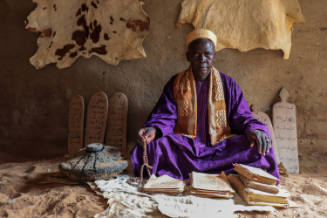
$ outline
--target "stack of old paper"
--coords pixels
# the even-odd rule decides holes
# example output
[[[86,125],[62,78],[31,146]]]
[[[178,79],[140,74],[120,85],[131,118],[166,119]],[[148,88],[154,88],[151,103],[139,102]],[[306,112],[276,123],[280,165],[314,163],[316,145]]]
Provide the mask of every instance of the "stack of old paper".
[[[278,179],[267,172],[259,168],[255,167],[253,167],[241,164],[234,164],[234,170],[241,175],[249,179],[250,180],[258,182],[265,184],[276,185],[279,180]]]
[[[232,174],[228,176],[229,181],[240,196],[250,205],[268,205],[278,207],[288,207],[288,202],[287,197],[289,197],[289,193],[285,190],[281,188],[276,186],[278,179],[265,171],[261,169],[240,164],[235,164],[234,167],[235,170],[239,175]]]
[[[261,191],[275,194],[279,193],[280,188],[279,187],[275,185],[271,185],[258,182],[250,180],[247,178],[241,175],[239,177],[242,182],[243,183],[245,187],[256,189]]]
[[[142,189],[144,192],[155,193],[177,194],[184,191],[184,187],[185,185],[183,181],[178,179],[173,178],[167,175],[164,175],[157,177],[155,175],[151,175],[151,176]]]
[[[204,197],[214,197],[227,198],[231,198],[233,197],[235,192],[229,183],[227,178],[225,174],[223,172],[221,175],[213,174],[202,173],[196,172],[192,172],[190,176],[190,183],[191,181],[190,192],[193,194],[198,195]]]

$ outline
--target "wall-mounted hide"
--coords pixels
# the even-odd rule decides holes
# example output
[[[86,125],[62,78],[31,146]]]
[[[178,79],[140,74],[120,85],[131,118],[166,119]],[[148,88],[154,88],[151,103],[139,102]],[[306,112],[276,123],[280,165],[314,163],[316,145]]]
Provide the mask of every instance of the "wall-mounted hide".
[[[30,60],[31,64],[36,68],[39,69],[50,63],[57,63],[57,68],[65,68],[70,67],[75,60],[80,56],[88,58],[94,55],[99,57],[110,64],[116,65],[122,60],[127,60],[147,57],[141,44],[148,33],[150,21],[149,18],[142,8],[142,3],[138,0],[38,0],[33,0],[37,5],[36,9],[30,13],[27,19],[26,29],[35,32],[41,32],[37,42],[38,46],[38,50]]]
[[[182,7],[177,26],[178,25],[190,23],[196,28],[206,28],[211,30],[217,34],[218,42],[216,50],[218,51],[224,48],[233,48],[238,50],[244,52],[257,48],[261,48],[277,50],[281,49],[284,53],[284,59],[288,59],[290,54],[291,44],[291,36],[293,23],[300,22],[304,22],[304,18],[302,14],[300,6],[297,0],[183,0]]]

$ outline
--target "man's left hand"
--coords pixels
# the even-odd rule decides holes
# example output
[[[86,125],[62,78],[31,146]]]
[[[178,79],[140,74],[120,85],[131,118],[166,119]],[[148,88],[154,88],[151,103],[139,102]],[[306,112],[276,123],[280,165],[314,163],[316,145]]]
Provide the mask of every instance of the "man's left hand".
[[[269,150],[271,146],[271,141],[267,134],[264,131],[260,130],[251,130],[247,135],[247,137],[251,144],[250,143],[250,147],[252,147],[256,144],[258,148],[258,153],[261,154],[265,155]]]

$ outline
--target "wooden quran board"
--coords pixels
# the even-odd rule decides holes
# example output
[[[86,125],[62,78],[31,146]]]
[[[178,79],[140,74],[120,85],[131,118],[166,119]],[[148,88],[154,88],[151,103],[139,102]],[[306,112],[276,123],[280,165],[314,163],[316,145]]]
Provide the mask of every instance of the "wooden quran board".
[[[73,155],[77,153],[83,146],[84,116],[84,100],[82,96],[77,95],[71,98],[69,106],[69,111],[68,132],[68,153],[69,155]]]
[[[276,143],[276,139],[273,126],[272,125],[270,118],[266,113],[259,111],[258,112],[256,108],[253,104],[251,108],[252,110],[252,112],[256,119],[262,122],[267,126],[272,138],[272,146],[274,150],[274,155],[275,153],[276,160],[278,164],[280,163],[279,158],[279,151],[278,147]]]
[[[284,87],[280,93],[281,102],[276,103],[273,107],[273,123],[279,152],[280,162],[285,166],[286,170],[290,173],[299,173],[298,147],[297,140],[296,114],[296,106],[293,104],[287,102],[288,94],[289,96],[288,92]]]
[[[106,139],[106,144],[114,146],[120,147],[123,154],[126,154],[127,150],[126,143],[127,119],[128,105],[128,99],[126,95],[122,93],[119,92],[112,95],[109,100],[109,104],[108,125]]]
[[[107,122],[108,108],[108,100],[107,96],[104,92],[100,91],[92,95],[89,101],[87,109],[87,116],[85,134],[85,142],[84,144],[85,146],[92,143],[104,143],[104,139]]]

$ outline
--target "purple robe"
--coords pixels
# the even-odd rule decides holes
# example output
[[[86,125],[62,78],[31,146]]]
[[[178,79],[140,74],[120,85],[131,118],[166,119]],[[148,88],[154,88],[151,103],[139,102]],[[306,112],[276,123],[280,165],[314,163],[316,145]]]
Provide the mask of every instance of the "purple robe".
[[[233,134],[238,134],[212,146],[211,147],[208,127],[208,96],[209,80],[200,81],[196,81],[197,101],[197,133],[196,138],[190,138],[173,132],[177,119],[177,106],[174,98],[173,89],[173,83],[175,76],[166,84],[163,93],[150,115],[144,127],[154,127],[158,130],[156,139],[149,143],[147,148],[148,154],[149,164],[153,166],[152,173],[158,176],[166,174],[175,178],[189,180],[189,175],[192,171],[212,173],[219,173],[224,170],[226,174],[233,172],[233,163],[239,163],[261,168],[265,170],[274,176],[280,178],[277,164],[272,147],[265,156],[259,154],[256,145],[251,149],[250,144],[245,135],[248,132],[256,129],[265,131],[270,136],[268,129],[264,124],[254,118],[243,95],[242,91],[235,81],[226,74],[220,73],[223,85],[227,110],[226,108],[228,122]],[[141,145],[136,145],[131,153],[131,160],[135,176],[139,176],[141,167],[143,163],[143,149]]]

